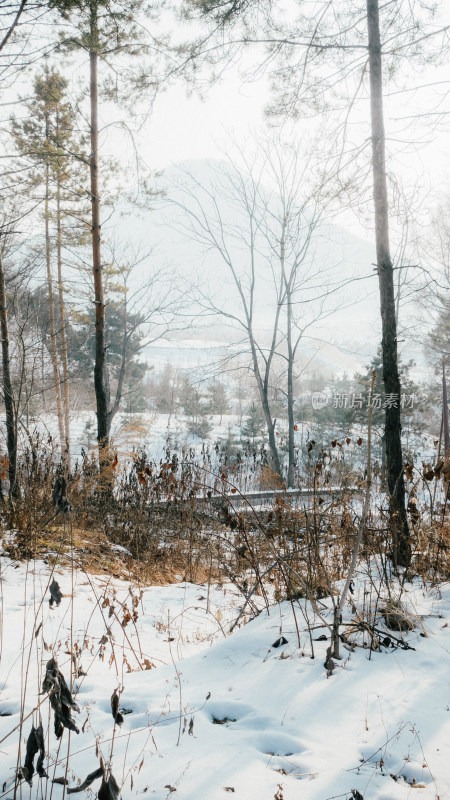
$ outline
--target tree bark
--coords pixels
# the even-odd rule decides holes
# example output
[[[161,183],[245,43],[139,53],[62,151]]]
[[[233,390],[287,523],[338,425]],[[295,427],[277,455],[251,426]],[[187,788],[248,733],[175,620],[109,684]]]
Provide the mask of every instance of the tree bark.
[[[287,378],[287,400],[288,422],[288,488],[294,488],[295,484],[295,436],[294,403],[294,355],[292,351],[292,347],[290,323],[288,323],[288,355]],[[289,313],[290,299],[288,299],[288,317]]]
[[[47,162],[46,168],[45,187],[45,246],[46,258],[47,286],[49,306],[50,343],[51,356],[55,391],[59,434],[61,450],[64,451],[65,440],[60,385],[60,379],[56,338],[54,301],[52,276],[51,269],[51,248],[49,224],[49,166]]]
[[[96,399],[97,421],[97,434],[99,453],[100,469],[104,464],[109,442],[108,419],[109,394],[106,373],[105,309],[101,252],[100,202],[98,176],[99,171],[98,156],[99,139],[98,122],[98,28],[97,5],[96,0],[91,0],[90,9],[90,141],[91,148],[90,159],[90,177],[92,220],[92,247],[95,312],[95,353],[94,382]]]
[[[442,422],[444,438],[444,451],[446,460],[450,454],[450,437],[449,424],[448,401],[447,384],[446,380],[445,367],[445,360],[444,358],[442,368],[442,375],[443,397],[443,413]]]
[[[397,349],[397,332],[393,275],[393,265],[390,253],[387,185],[385,161],[385,138],[383,104],[382,59],[379,20],[379,0],[367,0],[368,48],[370,73],[373,185],[377,264],[379,283],[382,329],[383,379],[386,396],[393,395],[398,401],[391,407],[386,407],[385,425],[387,476],[389,499],[389,521],[392,540],[394,564],[408,566],[411,558],[410,536],[405,506],[405,492],[401,437],[401,421],[400,416],[401,404]]]
[[[282,470],[275,438],[275,424],[272,417],[268,395],[268,377],[269,373],[266,367],[266,378],[264,381],[261,375],[256,348],[251,329],[249,327],[249,340],[253,364],[253,370],[259,391],[262,409],[266,424],[268,435],[269,447],[272,467],[279,477],[282,482],[283,480]]]
[[[9,495],[11,501],[18,496],[17,471],[17,417],[14,402],[10,369],[9,343],[5,281],[1,248],[0,251],[0,323],[2,350],[3,388],[4,400],[6,419],[6,437],[8,457]]]
[[[124,323],[122,345],[121,359],[114,402],[110,407],[108,411],[108,435],[109,435],[113,419],[119,409],[122,396],[127,365],[128,349],[128,333],[127,324],[128,320],[127,309],[127,302],[126,293],[125,291],[124,306]]]
[[[281,250],[280,254],[283,278],[285,283],[287,310],[287,318],[286,322],[287,330],[287,401],[288,423],[288,488],[293,488],[295,484],[295,447],[294,414],[294,363],[295,355],[292,338],[292,277],[287,281],[285,266],[285,238],[287,219],[283,219],[283,232],[281,242]]]
[[[63,390],[62,394],[64,417],[64,431],[67,466],[70,472],[70,399],[69,382],[68,355],[66,331],[66,320],[62,266],[61,215],[61,179],[59,167],[58,166],[56,207],[57,220],[57,259],[58,281],[58,301],[61,347],[61,357],[63,373]]]

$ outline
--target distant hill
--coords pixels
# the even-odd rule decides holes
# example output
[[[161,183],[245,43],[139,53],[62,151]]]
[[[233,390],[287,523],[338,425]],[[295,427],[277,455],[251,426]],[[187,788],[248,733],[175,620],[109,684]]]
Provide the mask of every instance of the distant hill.
[[[104,228],[105,232],[113,230],[116,237],[149,254],[136,268],[133,279],[138,284],[162,268],[171,270],[174,281],[194,282],[202,293],[212,296],[216,305],[233,314],[238,311],[238,296],[223,259],[217,251],[194,239],[189,230],[189,219],[179,206],[184,204],[198,215],[215,216],[219,207],[226,229],[234,231],[234,241],[228,236],[227,245],[233,258],[241,270],[244,289],[248,279],[249,259],[245,241],[247,220],[244,211],[230,200],[229,184],[230,176],[227,162],[198,160],[179,164],[166,171],[158,181],[166,196],[155,201],[152,210],[127,213],[114,213]],[[299,302],[306,319],[319,314],[319,304],[323,305],[325,314],[310,327],[299,350],[301,363],[308,364],[313,357],[315,370],[338,373],[353,372],[368,362],[380,340],[378,285],[374,268],[374,248],[367,242],[343,228],[329,223],[322,223],[315,233],[313,247],[305,262],[305,269],[316,288],[315,295],[320,295],[320,285],[332,290],[328,299],[317,299],[310,289],[303,298],[300,287]],[[188,364],[203,362],[212,343],[235,344],[240,338],[235,324],[222,318],[202,318],[200,322],[190,324],[188,333],[177,332],[169,345],[159,342],[146,350],[146,358],[152,362],[184,361],[180,353],[189,351]],[[270,271],[270,253],[259,238],[256,269],[260,285],[256,293],[254,323],[261,341],[268,341],[274,310],[274,300]],[[186,292],[184,313],[204,313],[203,305]],[[279,198],[272,192],[268,192],[270,208],[276,213]],[[194,338],[197,346],[191,347]]]

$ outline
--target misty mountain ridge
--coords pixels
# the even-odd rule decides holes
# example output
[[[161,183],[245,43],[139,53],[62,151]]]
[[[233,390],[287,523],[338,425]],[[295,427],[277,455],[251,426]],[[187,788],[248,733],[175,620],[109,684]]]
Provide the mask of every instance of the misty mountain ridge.
[[[181,330],[169,336],[170,342],[159,341],[145,349],[145,358],[150,362],[173,361],[176,349],[186,355],[194,339],[198,343],[188,360],[191,366],[203,347],[210,350],[212,341],[223,344],[219,348],[233,347],[242,337],[242,330],[236,321],[219,315],[206,316],[207,296],[219,310],[233,316],[240,314],[238,293],[222,254],[207,241],[207,235],[198,236],[191,219],[200,218],[200,231],[207,220],[217,227],[219,213],[225,229],[226,250],[241,271],[240,278],[244,292],[249,288],[248,220],[242,206],[230,192],[230,182],[242,181],[242,187],[246,186],[246,177],[233,171],[232,177],[226,161],[194,160],[177,164],[165,171],[157,182],[165,194],[155,201],[151,210],[137,212],[124,207],[116,210],[104,226],[105,234],[112,230],[117,240],[132,243],[134,250],[149,254],[133,271],[132,282],[136,285],[143,282],[163,265],[176,282],[195,283],[196,290],[185,294],[183,313],[198,318],[185,333]],[[312,243],[301,268],[306,274],[305,286],[300,285],[298,290],[299,324],[309,324],[299,351],[299,367],[314,360],[314,369],[328,374],[353,373],[366,365],[376,351],[381,337],[378,286],[374,265],[375,254],[373,245],[342,227],[324,219],[315,228]],[[267,243],[261,235],[256,246],[256,284],[254,311],[254,331],[264,347],[270,340],[276,304],[271,270],[274,260]],[[263,189],[271,214],[276,215],[279,199],[273,190]]]

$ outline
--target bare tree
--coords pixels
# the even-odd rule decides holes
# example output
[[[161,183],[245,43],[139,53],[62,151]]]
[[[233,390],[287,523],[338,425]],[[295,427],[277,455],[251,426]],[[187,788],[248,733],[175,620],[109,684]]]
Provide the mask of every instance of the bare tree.
[[[288,485],[293,486],[295,481],[294,410],[294,373],[300,343],[309,328],[332,309],[326,309],[327,287],[336,265],[332,262],[325,264],[316,259],[314,246],[318,241],[323,196],[311,178],[313,167],[311,161],[302,162],[294,148],[272,143],[249,161],[242,156],[242,170],[233,160],[216,170],[210,183],[198,179],[191,173],[186,173],[169,196],[170,204],[182,212],[170,223],[198,244],[203,252],[213,251],[217,260],[208,267],[216,273],[212,280],[206,272],[199,280],[199,301],[203,312],[218,317],[233,330],[237,338],[232,350],[232,358],[248,353],[249,367],[255,380],[267,431],[272,469],[283,479],[283,466],[277,442],[271,393],[280,362],[285,365],[286,387],[284,391],[288,410]]]
[[[324,263],[316,249],[323,236],[320,226],[325,212],[332,182],[326,169],[318,169],[311,156],[301,155],[295,147],[277,142],[273,140],[265,147],[266,173],[274,188],[276,200],[267,206],[265,235],[283,288],[281,330],[283,335],[276,354],[286,364],[286,377],[284,393],[286,398],[288,422],[288,462],[287,479],[288,487],[294,487],[296,459],[295,452],[295,407],[294,386],[296,374],[296,362],[300,344],[312,326],[334,311],[335,307],[329,303],[330,293],[337,290],[342,281],[333,279],[337,265],[335,259]],[[315,147],[310,146],[309,151],[314,153]]]
[[[336,115],[336,145],[340,155],[341,175],[356,163],[360,163],[362,177],[368,177],[368,161],[361,161],[369,144],[372,167],[372,184],[375,215],[375,235],[382,329],[383,375],[385,394],[399,398],[395,405],[386,404],[386,434],[390,524],[394,563],[409,565],[411,553],[405,503],[400,414],[400,386],[397,356],[397,337],[393,272],[389,235],[389,211],[386,169],[383,94],[388,76],[396,75],[399,65],[406,61],[410,70],[413,61],[438,60],[446,50],[450,25],[438,16],[444,4],[431,9],[425,0],[408,1],[380,6],[379,0],[358,0],[354,3],[334,3],[324,0],[301,5],[294,18],[268,0],[224,0],[186,0],[187,11],[212,20],[212,34],[220,32],[213,47],[208,41],[207,58],[219,61],[226,53],[235,55],[239,47],[263,43],[269,50],[263,64],[272,68],[275,97],[272,113],[296,114],[301,106],[316,115],[332,108]],[[370,119],[371,137],[358,142],[349,142],[351,116],[354,111],[363,119]],[[186,64],[195,64],[205,53],[204,38],[188,50]],[[368,99],[370,103],[370,115],[361,111],[362,104]],[[226,27],[232,28],[233,35],[223,36]],[[358,198],[364,192],[360,179],[358,187]]]

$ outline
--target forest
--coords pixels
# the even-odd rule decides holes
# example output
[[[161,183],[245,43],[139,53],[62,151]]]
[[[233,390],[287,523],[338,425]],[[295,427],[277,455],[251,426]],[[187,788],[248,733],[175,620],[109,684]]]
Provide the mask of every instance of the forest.
[[[228,794],[247,800],[441,800],[450,797],[449,655],[450,651],[450,437],[448,387],[450,312],[450,209],[448,152],[450,13],[444,0],[107,0],[0,0],[0,800],[65,800],[72,792],[107,800],[138,797],[220,800]]]

